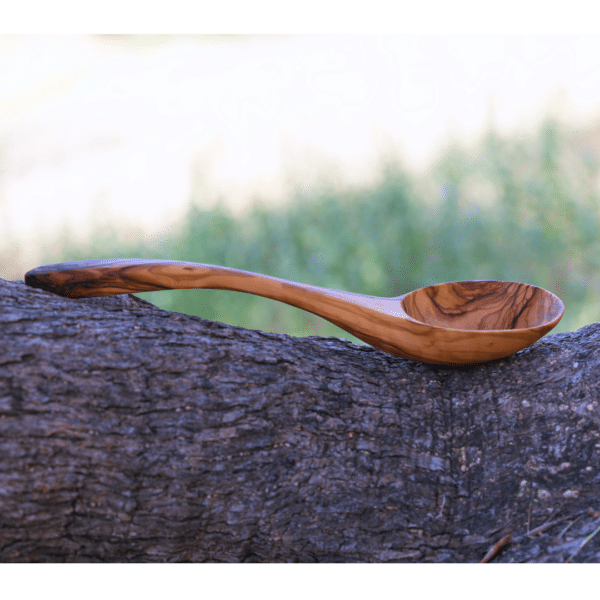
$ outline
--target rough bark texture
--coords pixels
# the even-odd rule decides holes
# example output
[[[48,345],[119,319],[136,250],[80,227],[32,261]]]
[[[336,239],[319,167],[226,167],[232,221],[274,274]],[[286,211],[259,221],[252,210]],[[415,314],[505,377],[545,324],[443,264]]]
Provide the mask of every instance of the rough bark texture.
[[[132,296],[69,300],[14,282],[0,281],[0,561],[321,561],[478,562],[502,537],[513,536],[492,561],[598,561],[600,553],[600,492],[599,323],[572,333],[550,335],[513,357],[480,366],[452,368],[415,363],[335,338],[298,338],[247,330],[161,310]]]

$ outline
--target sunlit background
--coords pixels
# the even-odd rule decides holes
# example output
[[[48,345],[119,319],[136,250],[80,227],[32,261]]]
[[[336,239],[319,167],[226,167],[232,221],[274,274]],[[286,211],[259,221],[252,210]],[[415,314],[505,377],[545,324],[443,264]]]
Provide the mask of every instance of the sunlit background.
[[[392,296],[439,280],[514,278],[541,285],[573,302],[557,332],[600,320],[600,264],[597,260],[598,177],[595,165],[600,153],[600,38],[596,36],[346,36],[0,35],[0,277],[21,280],[25,271],[44,262],[129,255],[211,262],[358,292]],[[165,307],[246,326],[295,334],[344,334],[314,318],[261,299],[229,300],[232,292],[187,292],[150,297]]]

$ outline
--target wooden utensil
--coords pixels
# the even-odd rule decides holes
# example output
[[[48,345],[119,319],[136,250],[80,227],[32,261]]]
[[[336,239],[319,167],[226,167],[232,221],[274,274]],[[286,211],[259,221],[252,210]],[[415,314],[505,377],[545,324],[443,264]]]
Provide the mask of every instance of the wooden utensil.
[[[38,267],[24,275],[27,285],[72,298],[92,297],[158,290],[197,288],[231,290],[249,293],[280,301],[313,313],[329,321],[378,349],[412,360],[435,364],[467,364],[484,362],[507,356],[532,344],[556,326],[564,312],[564,305],[558,297],[547,291],[529,284],[499,281],[468,281],[436,284],[391,299],[327,289],[230,268],[195,263],[145,259],[108,259],[64,263]]]

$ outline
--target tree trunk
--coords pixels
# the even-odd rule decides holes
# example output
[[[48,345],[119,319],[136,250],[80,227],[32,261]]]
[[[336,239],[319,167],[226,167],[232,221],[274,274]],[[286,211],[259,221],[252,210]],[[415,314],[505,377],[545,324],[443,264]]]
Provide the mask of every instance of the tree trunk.
[[[477,366],[454,368],[416,363],[335,338],[299,338],[247,330],[161,310],[133,296],[72,300],[0,279],[0,559],[4,561],[216,561],[423,562],[534,561],[597,561],[600,555],[600,486],[599,431],[600,323],[575,332],[550,335],[512,357]]]

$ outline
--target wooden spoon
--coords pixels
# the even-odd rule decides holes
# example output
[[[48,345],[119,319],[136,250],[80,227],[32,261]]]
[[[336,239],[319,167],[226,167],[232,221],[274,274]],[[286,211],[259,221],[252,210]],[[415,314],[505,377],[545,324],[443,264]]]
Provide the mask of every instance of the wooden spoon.
[[[564,312],[564,305],[558,297],[543,289],[528,284],[499,281],[469,281],[435,284],[392,299],[326,289],[230,268],[194,263],[144,259],[110,259],[106,260],[91,260],[42,266],[28,272],[24,277],[27,285],[72,298],[91,297],[159,290],[197,288],[231,290],[249,293],[280,301],[313,313],[331,322],[374,347],[404,358],[435,364],[465,364],[485,362],[507,356],[532,344],[556,326]]]

